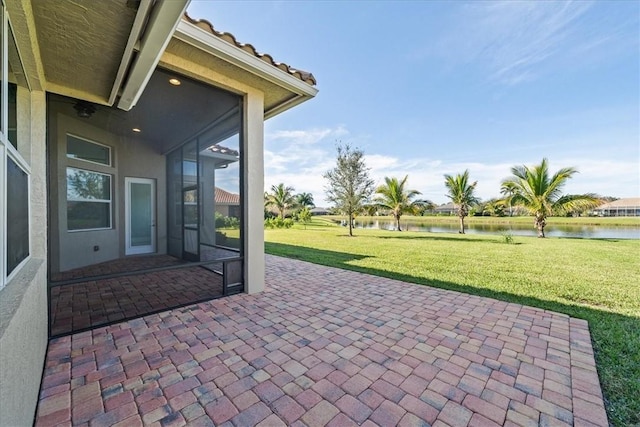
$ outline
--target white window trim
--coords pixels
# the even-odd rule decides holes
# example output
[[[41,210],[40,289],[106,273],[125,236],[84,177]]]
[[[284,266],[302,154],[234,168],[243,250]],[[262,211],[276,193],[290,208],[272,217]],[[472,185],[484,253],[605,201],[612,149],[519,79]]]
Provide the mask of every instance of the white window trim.
[[[4,3],[0,1],[0,32],[2,36],[2,43],[0,43],[0,65],[2,69],[0,76],[2,80],[0,84],[0,104],[1,108],[0,123],[0,202],[0,246],[0,290],[4,288],[22,269],[32,257],[33,242],[31,233],[32,227],[31,184],[31,168],[29,164],[8,139],[8,72],[9,68],[8,59],[9,19]],[[27,175],[27,191],[29,227],[28,255],[15,267],[11,273],[7,274],[8,267],[7,262],[8,237],[6,232],[7,220],[8,192],[6,188],[7,184],[7,164],[9,158]]]
[[[113,188],[114,176],[111,174],[99,172],[92,170],[85,169],[69,166],[65,169],[70,169],[92,173],[109,177],[110,191],[110,199],[95,199],[73,198],[66,197],[66,202],[82,202],[103,203],[107,203],[109,206],[109,227],[80,229],[68,230],[68,217],[67,220],[67,232],[72,233],[92,231],[109,230],[113,229],[113,194],[114,190]]]
[[[108,155],[109,162],[110,163],[106,164],[85,159],[76,157],[71,157],[68,152],[68,138],[65,142],[66,146],[66,158],[69,159],[75,160],[105,167],[113,167],[112,152],[112,147],[97,142],[77,135],[72,133],[67,133],[66,136],[69,137],[70,136],[77,139],[81,140],[85,142],[107,148],[109,154]]]

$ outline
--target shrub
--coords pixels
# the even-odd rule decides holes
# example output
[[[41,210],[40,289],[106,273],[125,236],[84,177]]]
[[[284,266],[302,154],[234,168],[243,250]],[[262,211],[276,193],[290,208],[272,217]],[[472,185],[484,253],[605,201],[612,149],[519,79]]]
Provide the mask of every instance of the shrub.
[[[215,228],[239,228],[240,222],[238,218],[225,216],[219,213],[220,212],[215,212]]]
[[[512,233],[507,231],[502,233],[503,243],[508,244],[512,244],[514,243],[514,239]]]
[[[275,217],[277,218],[271,218],[265,219],[264,224],[265,228],[269,228],[272,229],[277,228],[279,229],[284,228],[288,229],[292,227],[294,223],[294,221],[290,218],[283,219],[279,217]]]

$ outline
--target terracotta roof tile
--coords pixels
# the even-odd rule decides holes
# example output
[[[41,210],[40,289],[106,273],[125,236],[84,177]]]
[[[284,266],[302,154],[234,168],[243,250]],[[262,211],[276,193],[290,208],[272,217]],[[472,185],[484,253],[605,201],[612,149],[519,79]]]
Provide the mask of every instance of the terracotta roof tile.
[[[232,205],[240,205],[240,199],[239,194],[230,193],[220,188],[215,187],[215,204]]]
[[[269,64],[282,70],[308,84],[315,86],[316,84],[316,80],[312,73],[296,69],[284,63],[276,62],[270,54],[262,54],[257,51],[253,45],[238,42],[233,34],[226,32],[217,31],[210,22],[204,19],[193,19],[185,12],[183,19],[192,24],[211,33],[213,35],[251,54]]]

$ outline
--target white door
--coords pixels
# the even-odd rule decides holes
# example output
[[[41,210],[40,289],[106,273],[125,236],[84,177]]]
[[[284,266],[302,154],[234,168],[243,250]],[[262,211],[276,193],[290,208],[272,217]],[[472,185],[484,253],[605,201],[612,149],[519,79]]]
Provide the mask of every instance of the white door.
[[[125,223],[126,237],[126,248],[125,252],[127,255],[152,253],[156,252],[155,205],[155,180],[151,179],[125,177],[125,201],[126,219]]]

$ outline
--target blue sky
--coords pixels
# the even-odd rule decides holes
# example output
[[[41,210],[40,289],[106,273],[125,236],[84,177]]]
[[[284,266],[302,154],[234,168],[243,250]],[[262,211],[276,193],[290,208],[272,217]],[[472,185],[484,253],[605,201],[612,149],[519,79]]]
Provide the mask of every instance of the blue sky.
[[[233,33],[240,42],[249,43],[280,61],[315,74],[320,92],[310,101],[265,122],[265,186],[283,182],[299,192],[312,192],[318,205],[325,205],[323,173],[334,165],[337,140],[364,150],[372,178],[378,183],[386,176],[409,177],[409,187],[423,192],[422,197],[441,204],[447,201],[443,175],[470,171],[471,178],[478,181],[477,194],[484,199],[499,196],[500,180],[509,176],[511,166],[538,163],[547,156],[552,170],[571,165],[580,171],[564,189],[570,193],[594,192],[605,196],[640,197],[640,1],[568,2],[466,2],[450,1],[365,2],[335,1],[300,2],[192,1],[188,11],[192,17],[208,19],[217,30]]]

